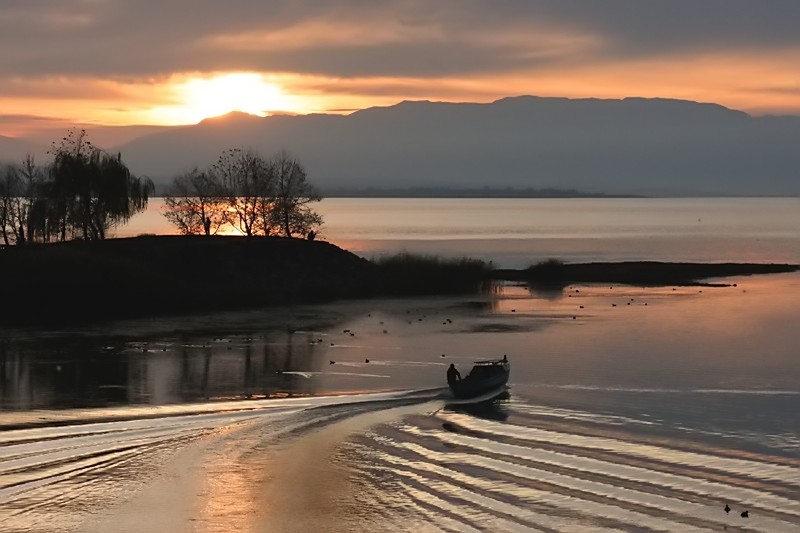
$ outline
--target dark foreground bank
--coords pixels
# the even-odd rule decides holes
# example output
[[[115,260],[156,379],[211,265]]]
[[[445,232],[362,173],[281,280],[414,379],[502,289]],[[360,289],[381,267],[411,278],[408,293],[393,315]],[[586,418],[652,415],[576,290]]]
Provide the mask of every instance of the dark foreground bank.
[[[8,248],[0,251],[0,269],[4,282],[5,304],[0,307],[0,317],[5,324],[63,323],[93,321],[100,319],[143,317],[280,304],[315,302],[372,295],[377,279],[375,264],[328,243],[284,238],[264,238],[181,236],[142,236],[93,242],[81,241]]]
[[[451,261],[404,255],[373,262],[326,242],[272,237],[266,238],[171,236],[143,236],[94,242],[78,241],[0,249],[0,272],[4,285],[0,319],[3,325],[61,324],[264,306],[374,297],[464,293],[504,280],[556,286],[594,282],[651,285],[696,284],[711,278],[797,271],[798,265],[729,263],[717,264],[639,262],[566,264],[553,260],[521,270],[496,270],[481,261],[465,259]]]

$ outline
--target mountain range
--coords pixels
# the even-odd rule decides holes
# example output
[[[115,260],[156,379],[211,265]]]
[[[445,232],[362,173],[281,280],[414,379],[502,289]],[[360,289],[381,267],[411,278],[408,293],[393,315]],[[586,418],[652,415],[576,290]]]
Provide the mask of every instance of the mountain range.
[[[800,116],[754,116],[715,104],[669,99],[577,99],[519,96],[483,104],[406,101],[392,106],[367,108],[347,115],[331,114],[254,116],[236,112],[188,126],[141,128],[127,141],[104,148],[119,153],[135,175],[151,177],[161,189],[182,172],[213,163],[225,148],[253,148],[266,157],[284,149],[299,159],[308,170],[309,179],[325,193],[339,190],[358,191],[450,189],[571,190],[592,194],[687,196],[720,195],[800,195]],[[23,154],[21,139],[0,138],[0,158],[20,160]]]

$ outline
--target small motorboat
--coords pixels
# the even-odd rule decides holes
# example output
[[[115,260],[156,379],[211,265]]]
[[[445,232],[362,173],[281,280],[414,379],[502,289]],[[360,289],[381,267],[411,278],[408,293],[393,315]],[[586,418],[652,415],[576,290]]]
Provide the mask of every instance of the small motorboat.
[[[504,391],[510,372],[510,364],[505,354],[502,359],[476,361],[470,372],[462,379],[454,381],[448,385],[454,397],[460,399],[466,399],[478,397],[494,391],[498,391],[498,395]]]

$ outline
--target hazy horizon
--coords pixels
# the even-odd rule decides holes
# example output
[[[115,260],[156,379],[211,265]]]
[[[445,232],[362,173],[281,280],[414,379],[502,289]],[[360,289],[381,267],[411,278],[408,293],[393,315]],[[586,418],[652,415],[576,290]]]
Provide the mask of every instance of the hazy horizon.
[[[151,177],[161,195],[173,178],[189,170],[209,166],[223,150],[233,147],[252,149],[266,156],[285,149],[304,164],[313,183],[323,192],[359,191],[357,195],[383,190],[388,195],[441,196],[444,191],[510,191],[516,196],[792,196],[800,194],[796,170],[800,165],[796,144],[800,138],[800,117],[755,116],[716,104],[664,98],[585,99],[553,98],[527,95],[500,99],[487,104],[409,101],[390,106],[376,106],[345,115],[330,114],[258,116],[235,112],[190,126],[147,128],[133,127],[130,140],[107,149],[112,153],[119,152],[134,175]],[[0,158],[14,163],[31,151],[17,141],[0,139]],[[105,144],[89,131],[89,138],[98,146]],[[123,140],[120,127],[113,131],[117,141]],[[48,159],[40,146],[37,160]]]
[[[530,93],[506,94],[490,100],[441,100],[425,98],[404,98],[382,104],[370,105],[354,109],[299,112],[271,111],[262,115],[238,109],[231,109],[215,115],[205,116],[193,122],[182,124],[151,124],[143,123],[121,124],[110,124],[94,123],[86,120],[60,121],[50,123],[45,127],[11,135],[0,132],[0,139],[17,140],[37,145],[41,149],[48,149],[53,142],[57,142],[68,131],[74,129],[85,129],[98,146],[104,149],[112,150],[137,138],[160,131],[178,129],[227,120],[234,120],[238,117],[263,118],[327,115],[346,116],[375,109],[383,109],[416,103],[485,105],[511,99],[528,97],[578,102],[638,100],[683,102],[715,106],[754,117],[791,118],[800,118],[800,109],[790,112],[753,112],[740,108],[727,106],[720,102],[676,98],[665,95],[645,96],[631,94],[608,98],[593,96],[571,97]],[[4,122],[9,122],[8,118],[0,115],[0,129]]]

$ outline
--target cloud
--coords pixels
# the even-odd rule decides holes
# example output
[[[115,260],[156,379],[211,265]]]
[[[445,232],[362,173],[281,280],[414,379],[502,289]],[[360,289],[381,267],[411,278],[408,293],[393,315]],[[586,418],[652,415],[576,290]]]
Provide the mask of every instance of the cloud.
[[[125,122],[159,105],[170,105],[164,88],[176,77],[217,72],[258,72],[282,78],[295,93],[309,95],[313,110],[352,109],[413,98],[486,101],[513,94],[614,97],[635,95],[696,98],[752,110],[789,110],[800,114],[800,96],[793,92],[800,66],[800,3],[793,0],[656,0],[644,2],[640,0],[370,0],[225,0],[75,0],[68,2],[29,0],[1,4],[0,14],[0,104],[8,113],[36,113],[38,104],[61,102],[47,113],[62,116],[72,104],[76,113],[91,113],[93,101],[105,119]],[[758,92],[754,86],[790,89]],[[711,77],[722,71],[720,81]]]
[[[0,71],[22,75],[53,74],[115,76],[127,75],[144,76],[180,71],[228,68],[349,76],[421,76],[483,73],[506,69],[533,69],[553,61],[576,62],[703,51],[782,48],[800,45],[800,2],[775,0],[756,2],[740,0],[667,0],[649,3],[636,0],[607,0],[602,2],[505,0],[370,1],[330,1],[172,0],[168,2],[122,0],[53,2],[31,1],[0,9],[0,44],[6,52],[0,60]]]

